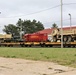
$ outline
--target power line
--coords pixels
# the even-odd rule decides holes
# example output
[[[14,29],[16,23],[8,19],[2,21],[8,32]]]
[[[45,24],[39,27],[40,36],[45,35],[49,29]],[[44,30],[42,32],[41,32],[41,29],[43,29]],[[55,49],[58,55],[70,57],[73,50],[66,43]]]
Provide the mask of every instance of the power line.
[[[58,20],[56,21],[48,22],[42,23],[45,24],[50,23],[61,22]],[[62,21],[68,21],[70,19],[65,19]],[[76,19],[76,18],[72,18],[72,19]]]
[[[6,18],[13,18],[23,16],[27,16],[39,13],[49,10],[59,7],[61,5],[56,5],[56,6],[49,8],[39,11],[31,13],[24,15],[15,16],[7,17],[3,17]]]
[[[58,20],[56,21],[48,22],[42,23],[45,24],[50,23],[61,22]],[[65,21],[70,19],[65,19],[67,20],[62,20]]]
[[[76,3],[65,3],[62,5],[72,5],[76,4]]]

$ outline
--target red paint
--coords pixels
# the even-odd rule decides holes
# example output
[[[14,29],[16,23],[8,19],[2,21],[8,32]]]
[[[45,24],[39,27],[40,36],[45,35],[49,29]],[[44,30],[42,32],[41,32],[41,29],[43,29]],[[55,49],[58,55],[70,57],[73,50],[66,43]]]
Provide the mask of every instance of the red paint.
[[[24,36],[24,40],[28,42],[41,42],[49,40],[48,39],[48,35],[46,34],[35,33],[33,34],[25,34]]]

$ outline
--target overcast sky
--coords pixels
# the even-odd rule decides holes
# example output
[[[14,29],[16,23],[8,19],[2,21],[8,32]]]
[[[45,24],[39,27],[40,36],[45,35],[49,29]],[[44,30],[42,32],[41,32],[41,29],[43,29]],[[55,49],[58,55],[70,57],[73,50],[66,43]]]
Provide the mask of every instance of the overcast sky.
[[[2,30],[4,26],[5,25],[12,24],[16,24],[16,23],[20,17],[23,21],[24,19],[27,20],[25,19],[29,20],[29,19],[31,20],[36,19],[37,21],[41,21],[44,25],[45,28],[50,28],[54,22],[55,23],[60,27],[60,18],[61,14],[60,16],[61,11],[60,10],[60,6],[57,6],[61,4],[60,3],[61,0],[0,0],[0,13],[1,11],[0,18],[0,31],[2,34]],[[69,20],[70,16],[68,15],[70,12],[72,19],[72,26],[75,25],[76,25],[76,0],[62,0],[63,2],[64,6],[63,4],[63,26],[70,26],[70,22]],[[41,12],[38,11],[42,11],[44,12]],[[38,12],[40,12],[39,13],[35,13]],[[43,11],[44,10],[45,10],[47,11]],[[49,9],[47,10],[45,9]],[[66,4],[68,5],[65,5]],[[56,6],[58,7],[55,7]],[[56,8],[53,8],[54,7]],[[32,14],[33,13],[35,14]]]

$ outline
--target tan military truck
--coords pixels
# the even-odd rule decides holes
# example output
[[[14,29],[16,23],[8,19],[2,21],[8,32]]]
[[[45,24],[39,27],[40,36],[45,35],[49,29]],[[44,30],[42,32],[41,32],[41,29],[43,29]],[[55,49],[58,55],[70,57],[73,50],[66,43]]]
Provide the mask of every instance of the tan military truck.
[[[61,33],[61,28],[54,28],[51,35],[52,35],[53,41],[53,42],[57,42],[59,39],[61,42],[61,34],[63,37],[63,42],[72,42],[76,41],[76,27],[71,27],[73,28],[68,27],[66,28],[62,28],[62,32]]]

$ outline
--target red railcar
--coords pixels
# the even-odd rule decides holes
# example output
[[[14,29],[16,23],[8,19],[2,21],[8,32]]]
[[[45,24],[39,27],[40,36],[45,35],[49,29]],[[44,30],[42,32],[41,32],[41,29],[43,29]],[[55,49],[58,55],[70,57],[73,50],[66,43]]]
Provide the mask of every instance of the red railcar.
[[[48,39],[48,35],[46,34],[35,33],[33,34],[25,34],[24,36],[24,40],[28,42],[46,42]]]

